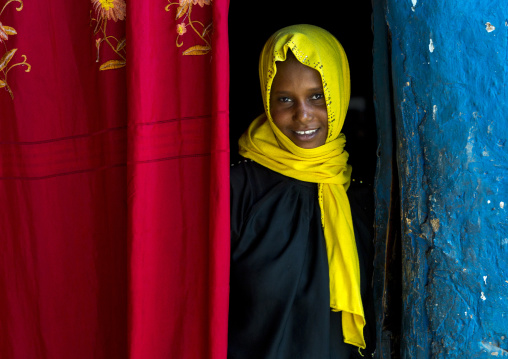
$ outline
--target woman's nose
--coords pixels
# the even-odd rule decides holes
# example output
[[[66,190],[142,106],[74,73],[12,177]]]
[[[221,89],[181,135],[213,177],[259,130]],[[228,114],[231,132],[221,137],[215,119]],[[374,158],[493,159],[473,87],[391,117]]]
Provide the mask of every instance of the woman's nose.
[[[305,103],[298,102],[295,107],[294,120],[302,123],[306,123],[312,119],[312,115],[311,111]]]

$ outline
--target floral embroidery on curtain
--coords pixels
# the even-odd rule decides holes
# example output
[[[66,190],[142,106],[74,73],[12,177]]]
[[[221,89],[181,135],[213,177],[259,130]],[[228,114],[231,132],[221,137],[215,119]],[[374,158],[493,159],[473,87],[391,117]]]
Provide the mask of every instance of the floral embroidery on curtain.
[[[92,9],[91,14],[91,27],[94,21],[95,22],[94,35],[98,36],[96,39],[97,57],[96,62],[100,62],[100,49],[102,44],[104,43],[111,48],[116,55],[118,59],[109,60],[100,65],[99,71],[123,68],[126,64],[126,41],[125,37],[118,39],[114,36],[107,34],[107,24],[108,20],[112,20],[116,22],[119,20],[125,20],[126,12],[126,4],[124,0],[91,0],[95,13],[96,18],[92,16]]]
[[[12,27],[3,25],[0,20],[0,41],[4,46],[5,52],[0,59],[0,88],[5,88],[9,93],[12,99],[14,95],[8,84],[7,79],[8,72],[14,67],[22,65],[26,66],[25,72],[30,72],[32,66],[26,62],[27,58],[25,55],[21,55],[23,61],[15,63],[10,63],[18,49],[14,48],[9,50],[7,43],[9,36],[17,35],[16,30]],[[3,6],[0,12],[0,19],[6,7],[10,4],[14,2],[20,3],[16,10],[20,12],[23,8],[23,0],[8,0]],[[1,55],[1,49],[0,52]]]
[[[202,22],[191,19],[191,13],[194,5],[199,5],[201,8],[205,5],[210,5],[212,0],[179,0],[179,2],[172,2],[169,0],[169,4],[164,9],[169,12],[171,6],[178,5],[175,16],[176,20],[183,19],[177,25],[176,31],[177,31],[176,47],[183,47],[183,40],[179,39],[187,33],[189,28],[201,39],[202,44],[192,46],[183,51],[182,55],[204,55],[210,52],[211,48],[211,35],[213,28],[213,24],[212,20],[206,27]]]

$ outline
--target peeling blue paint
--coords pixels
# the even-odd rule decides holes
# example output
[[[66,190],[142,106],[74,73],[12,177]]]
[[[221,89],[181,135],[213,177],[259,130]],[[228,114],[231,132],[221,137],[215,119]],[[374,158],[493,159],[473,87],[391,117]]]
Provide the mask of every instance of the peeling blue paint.
[[[507,90],[508,60],[508,2],[485,0],[470,1],[414,0],[385,0],[385,14],[391,40],[391,67],[397,138],[396,142],[400,189],[403,269],[403,303],[401,357],[406,358],[485,358],[508,356],[508,205],[508,106]]]

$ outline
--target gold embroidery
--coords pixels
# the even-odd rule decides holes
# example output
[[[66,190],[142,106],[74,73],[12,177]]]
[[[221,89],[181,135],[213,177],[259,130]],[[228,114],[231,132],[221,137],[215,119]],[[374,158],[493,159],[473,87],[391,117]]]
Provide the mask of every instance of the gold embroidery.
[[[26,62],[27,58],[25,55],[21,55],[24,61],[8,65],[14,57],[14,56],[18,49],[14,48],[9,50],[6,43],[8,41],[8,37],[14,35],[18,35],[15,29],[9,26],[5,26],[0,21],[0,42],[5,46],[5,52],[0,60],[0,88],[5,88],[9,93],[12,99],[14,95],[8,84],[7,79],[8,72],[14,67],[22,65],[26,66],[25,72],[30,72],[32,66]],[[0,11],[0,17],[5,9],[10,3],[17,2],[19,3],[19,6],[15,9],[20,12],[23,8],[23,0],[8,0],[4,5]]]
[[[105,62],[100,66],[99,70],[110,70],[120,68],[126,66],[126,41],[125,36],[120,40],[113,36],[107,34],[107,21],[112,20],[116,22],[119,20],[125,20],[126,12],[126,4],[124,0],[91,0],[97,18],[93,18],[91,10],[91,19],[90,26],[95,21],[96,23],[94,31],[94,35],[99,34],[95,41],[97,52],[96,62],[100,62],[100,48],[103,42],[105,43],[118,55],[119,59],[110,60]]]
[[[212,0],[180,0],[177,2],[172,2],[169,0],[169,4],[165,8],[166,11],[170,11],[170,7],[174,5],[179,5],[176,11],[175,18],[177,20],[183,18],[176,28],[177,33],[176,46],[179,47],[183,46],[183,41],[179,38],[186,33],[189,27],[196,34],[197,34],[204,44],[192,46],[183,51],[182,55],[204,55],[211,51],[210,39],[213,28],[213,22],[210,22],[206,27],[202,22],[191,19],[191,13],[194,5],[198,5],[202,7],[205,5],[210,5]]]

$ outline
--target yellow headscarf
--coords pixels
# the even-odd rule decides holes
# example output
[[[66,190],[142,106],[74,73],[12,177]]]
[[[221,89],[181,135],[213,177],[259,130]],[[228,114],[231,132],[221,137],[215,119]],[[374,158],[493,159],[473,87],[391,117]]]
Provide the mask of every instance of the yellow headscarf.
[[[350,97],[350,84],[349,67],[345,53],[339,42],[328,32],[318,27],[310,25],[295,25],[278,30],[266,43],[260,57],[259,70],[265,113],[254,120],[247,131],[242,136],[239,141],[240,154],[276,172],[302,181],[318,183],[319,200],[328,256],[330,285],[330,306],[333,311],[342,311],[343,341],[365,349],[363,333],[365,321],[360,291],[360,273],[358,255],[355,241],[350,207],[346,191],[349,186],[351,174],[351,166],[347,164],[348,154],[344,149],[346,137],[340,132],[345,119]],[[270,94],[272,83],[277,71],[276,61],[285,61],[288,48],[299,62],[320,72],[326,101],[328,120],[328,135],[325,145],[312,149],[305,149],[297,146],[277,128],[270,115]]]

